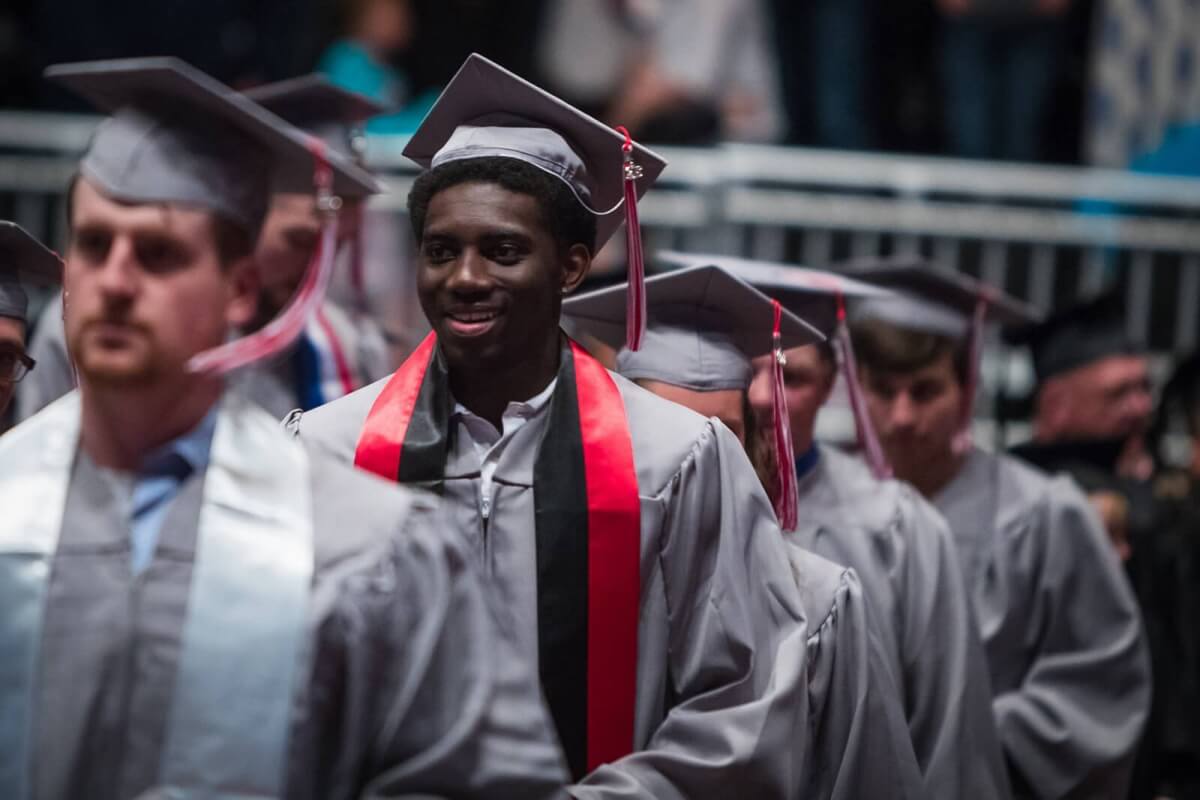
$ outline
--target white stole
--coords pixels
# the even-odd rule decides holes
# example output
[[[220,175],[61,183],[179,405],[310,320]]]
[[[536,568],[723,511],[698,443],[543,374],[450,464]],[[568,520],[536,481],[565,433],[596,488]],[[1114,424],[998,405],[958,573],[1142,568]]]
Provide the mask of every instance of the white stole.
[[[293,696],[308,667],[307,615],[314,556],[309,464],[305,450],[267,413],[230,393],[222,402],[207,470],[197,531],[196,553],[175,689],[169,713],[157,794],[174,798],[278,797],[284,793]],[[74,391],[0,439],[0,629],[0,798],[29,798],[38,660],[45,601],[79,438],[80,399]]]

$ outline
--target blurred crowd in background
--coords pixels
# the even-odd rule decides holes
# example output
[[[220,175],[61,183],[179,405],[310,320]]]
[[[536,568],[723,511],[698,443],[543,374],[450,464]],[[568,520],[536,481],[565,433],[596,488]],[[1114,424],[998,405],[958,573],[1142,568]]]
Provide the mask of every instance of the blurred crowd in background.
[[[1190,174],[1200,174],[1200,4],[1184,0],[577,0],[124,0],[10,0],[0,12],[0,105],[10,108],[81,109],[76,101],[39,80],[40,70],[49,63],[140,55],[176,55],[240,89],[320,69],[338,83],[390,103],[398,113],[371,123],[374,131],[410,131],[467,53],[479,51],[614,124],[624,124],[643,140],[665,144],[701,144],[722,139],[781,142],[845,149],[929,153],[976,158],[1094,164]]]

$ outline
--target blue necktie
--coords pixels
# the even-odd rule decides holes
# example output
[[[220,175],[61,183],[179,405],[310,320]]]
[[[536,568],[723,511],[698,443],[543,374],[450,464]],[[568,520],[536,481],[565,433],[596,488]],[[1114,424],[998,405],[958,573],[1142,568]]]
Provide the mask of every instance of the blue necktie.
[[[172,451],[151,462],[139,473],[132,497],[131,542],[131,566],[134,574],[140,573],[151,562],[170,501],[192,471],[192,466],[181,454]]]
[[[321,384],[322,380],[319,354],[315,345],[307,333],[302,333],[298,340],[294,353],[294,358],[297,387],[297,399],[301,409],[307,411],[320,406],[325,402]]]

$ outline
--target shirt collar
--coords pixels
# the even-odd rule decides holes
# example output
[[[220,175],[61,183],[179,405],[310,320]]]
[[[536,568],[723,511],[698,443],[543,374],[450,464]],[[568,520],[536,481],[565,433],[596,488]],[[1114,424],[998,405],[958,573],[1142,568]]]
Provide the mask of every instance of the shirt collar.
[[[555,377],[543,390],[533,397],[524,401],[513,401],[508,404],[504,412],[504,416],[510,416],[516,414],[531,416],[542,410],[548,403],[556,387],[557,377]],[[454,416],[477,416],[456,400],[453,411]]]
[[[807,452],[797,457],[795,461],[796,474],[798,478],[802,478],[813,470],[819,461],[820,455],[820,451],[815,441]]]
[[[193,472],[204,470],[209,460],[213,436],[217,422],[220,403],[214,403],[203,419],[189,431],[162,445],[150,452],[143,460],[139,472],[153,472],[174,459],[182,459]]]

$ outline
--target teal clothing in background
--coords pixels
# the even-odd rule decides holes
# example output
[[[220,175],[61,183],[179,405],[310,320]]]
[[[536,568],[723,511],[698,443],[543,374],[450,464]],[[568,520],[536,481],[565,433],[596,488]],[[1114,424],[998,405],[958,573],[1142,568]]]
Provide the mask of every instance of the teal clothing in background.
[[[365,48],[352,40],[339,40],[330,45],[318,62],[317,71],[326,75],[331,82],[345,89],[360,93],[397,110],[392,113],[378,116],[367,122],[365,128],[368,133],[381,134],[410,134],[415,131],[437,97],[437,91],[426,92],[414,99],[409,96],[409,89],[405,77],[391,65],[379,61]]]
[[[1148,174],[1169,175],[1183,177],[1200,177],[1200,121],[1175,126],[1169,130],[1157,148],[1134,159],[1131,165],[1132,171]]]

